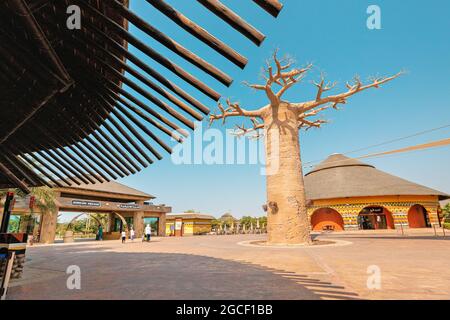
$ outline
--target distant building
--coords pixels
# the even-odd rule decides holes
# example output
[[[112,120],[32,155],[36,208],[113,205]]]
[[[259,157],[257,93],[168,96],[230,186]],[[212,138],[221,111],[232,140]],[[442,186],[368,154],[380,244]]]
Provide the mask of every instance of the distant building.
[[[166,235],[179,236],[183,236],[202,235],[210,233],[212,228],[212,222],[215,218],[210,215],[195,213],[181,213],[179,214],[170,214],[166,216]]]
[[[218,220],[222,221],[222,222],[230,225],[234,223],[237,223],[239,220],[235,218],[232,214],[228,212],[228,213],[223,214]]]
[[[321,163],[305,176],[305,186],[308,203],[308,213],[311,219],[312,229],[317,231],[326,230],[333,230],[337,231],[361,229],[394,229],[402,227],[419,228],[426,228],[441,222],[439,201],[449,199],[450,195],[403,179],[378,170],[373,166],[344,156],[340,154],[334,154]]]

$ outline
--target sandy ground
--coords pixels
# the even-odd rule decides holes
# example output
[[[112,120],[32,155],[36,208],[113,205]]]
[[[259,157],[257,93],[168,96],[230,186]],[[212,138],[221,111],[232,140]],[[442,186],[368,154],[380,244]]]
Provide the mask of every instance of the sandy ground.
[[[155,238],[151,243],[129,242],[124,245],[117,241],[92,242],[32,247],[28,249],[24,279],[13,281],[7,299],[247,299],[450,299],[450,275],[447,271],[450,260],[450,234],[444,239],[441,230],[437,238],[432,230],[408,230],[405,236],[396,231],[376,232],[351,232],[315,235],[318,239],[327,240],[333,239],[340,240],[337,246],[317,246],[310,248],[278,248],[249,246],[245,244],[253,240],[264,240],[266,235],[203,236],[179,238]],[[68,290],[67,285],[67,268],[72,265],[79,266],[81,273],[81,290]],[[368,288],[368,278],[373,288]]]

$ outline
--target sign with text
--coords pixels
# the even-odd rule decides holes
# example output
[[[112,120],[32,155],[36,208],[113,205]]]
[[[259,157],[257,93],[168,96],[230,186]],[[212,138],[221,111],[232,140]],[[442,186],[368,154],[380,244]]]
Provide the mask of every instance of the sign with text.
[[[101,207],[101,203],[97,201],[93,201],[77,200],[72,200],[72,205],[76,206],[89,207]]]
[[[122,209],[141,209],[141,206],[136,204],[119,204],[118,207]]]

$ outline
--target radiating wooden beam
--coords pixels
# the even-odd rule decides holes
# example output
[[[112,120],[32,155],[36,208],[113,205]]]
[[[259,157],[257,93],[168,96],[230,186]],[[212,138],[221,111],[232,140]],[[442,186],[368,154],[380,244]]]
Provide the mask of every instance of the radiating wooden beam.
[[[36,179],[36,176],[35,176],[33,171],[32,171],[28,168],[23,167],[19,160],[18,160],[16,156],[9,154],[3,149],[1,153],[0,157],[11,166],[25,178],[29,183],[29,185],[36,186],[40,185],[40,179]]]
[[[27,194],[31,193],[31,191],[27,185],[9,170],[7,166],[5,166],[1,161],[0,163],[0,172],[13,184],[19,188]]]
[[[221,95],[185,70],[155,50],[150,47],[112,20],[100,12],[83,1],[77,0],[80,3],[86,8],[92,9],[94,17],[110,26],[110,32],[122,37],[129,43],[144,53],[149,57],[156,61],[181,78],[215,101],[220,99]],[[84,23],[91,23],[88,18]]]
[[[131,62],[167,88],[201,111],[205,114],[208,115],[211,110],[190,95],[174,83],[170,81],[164,76],[151,67],[145,62],[134,55],[128,51],[120,44],[113,39],[110,38],[101,30],[92,25],[87,24],[88,28],[84,29],[85,32],[88,32],[90,37],[95,41],[99,42],[100,38],[107,43],[108,49],[104,49],[104,52],[112,51],[119,55],[123,56]],[[96,33],[94,34],[89,28],[93,28]]]
[[[229,24],[233,28],[241,33],[257,45],[260,46],[265,39],[265,35],[243,19],[237,14],[230,9],[219,1],[217,0],[196,0],[216,15]]]
[[[202,58],[192,52],[151,25],[137,15],[122,4],[116,0],[106,0],[105,4],[116,10],[126,19],[142,31],[169,49],[208,74],[223,84],[229,86],[232,84],[233,80],[230,76]]]
[[[98,61],[107,68],[114,68],[118,72],[124,70],[147,86],[155,91],[194,117],[198,120],[202,120],[201,116],[193,112],[191,108],[182,101],[169,92],[165,90],[125,62],[110,51],[100,46],[92,40],[88,39],[84,41],[74,37],[73,39],[78,43],[77,48],[82,48],[91,55],[95,56]],[[106,63],[103,58],[98,57],[99,54],[95,51],[97,49],[107,55],[115,63]],[[205,114],[208,114],[210,110],[206,107],[200,104],[198,105],[193,105]]]
[[[216,37],[212,35],[206,30],[191,20],[171,6],[163,0],[145,0],[185,30],[210,47],[225,57],[238,66],[243,69],[248,62],[248,59],[243,56]]]
[[[252,0],[274,17],[278,17],[278,16],[281,11],[283,7],[283,4],[279,2],[281,1],[275,0]]]

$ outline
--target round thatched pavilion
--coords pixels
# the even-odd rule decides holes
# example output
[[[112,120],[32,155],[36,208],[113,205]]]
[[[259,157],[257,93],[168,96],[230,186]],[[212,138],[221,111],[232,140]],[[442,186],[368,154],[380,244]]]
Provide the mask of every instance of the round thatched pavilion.
[[[364,230],[406,228],[425,228],[430,227],[434,224],[440,224],[440,210],[439,201],[450,198],[448,194],[414,183],[378,170],[373,166],[345,156],[340,154],[334,154],[321,163],[305,176],[305,185],[308,202],[308,211],[311,221],[312,229],[316,231],[331,230],[336,231],[360,229]]]

